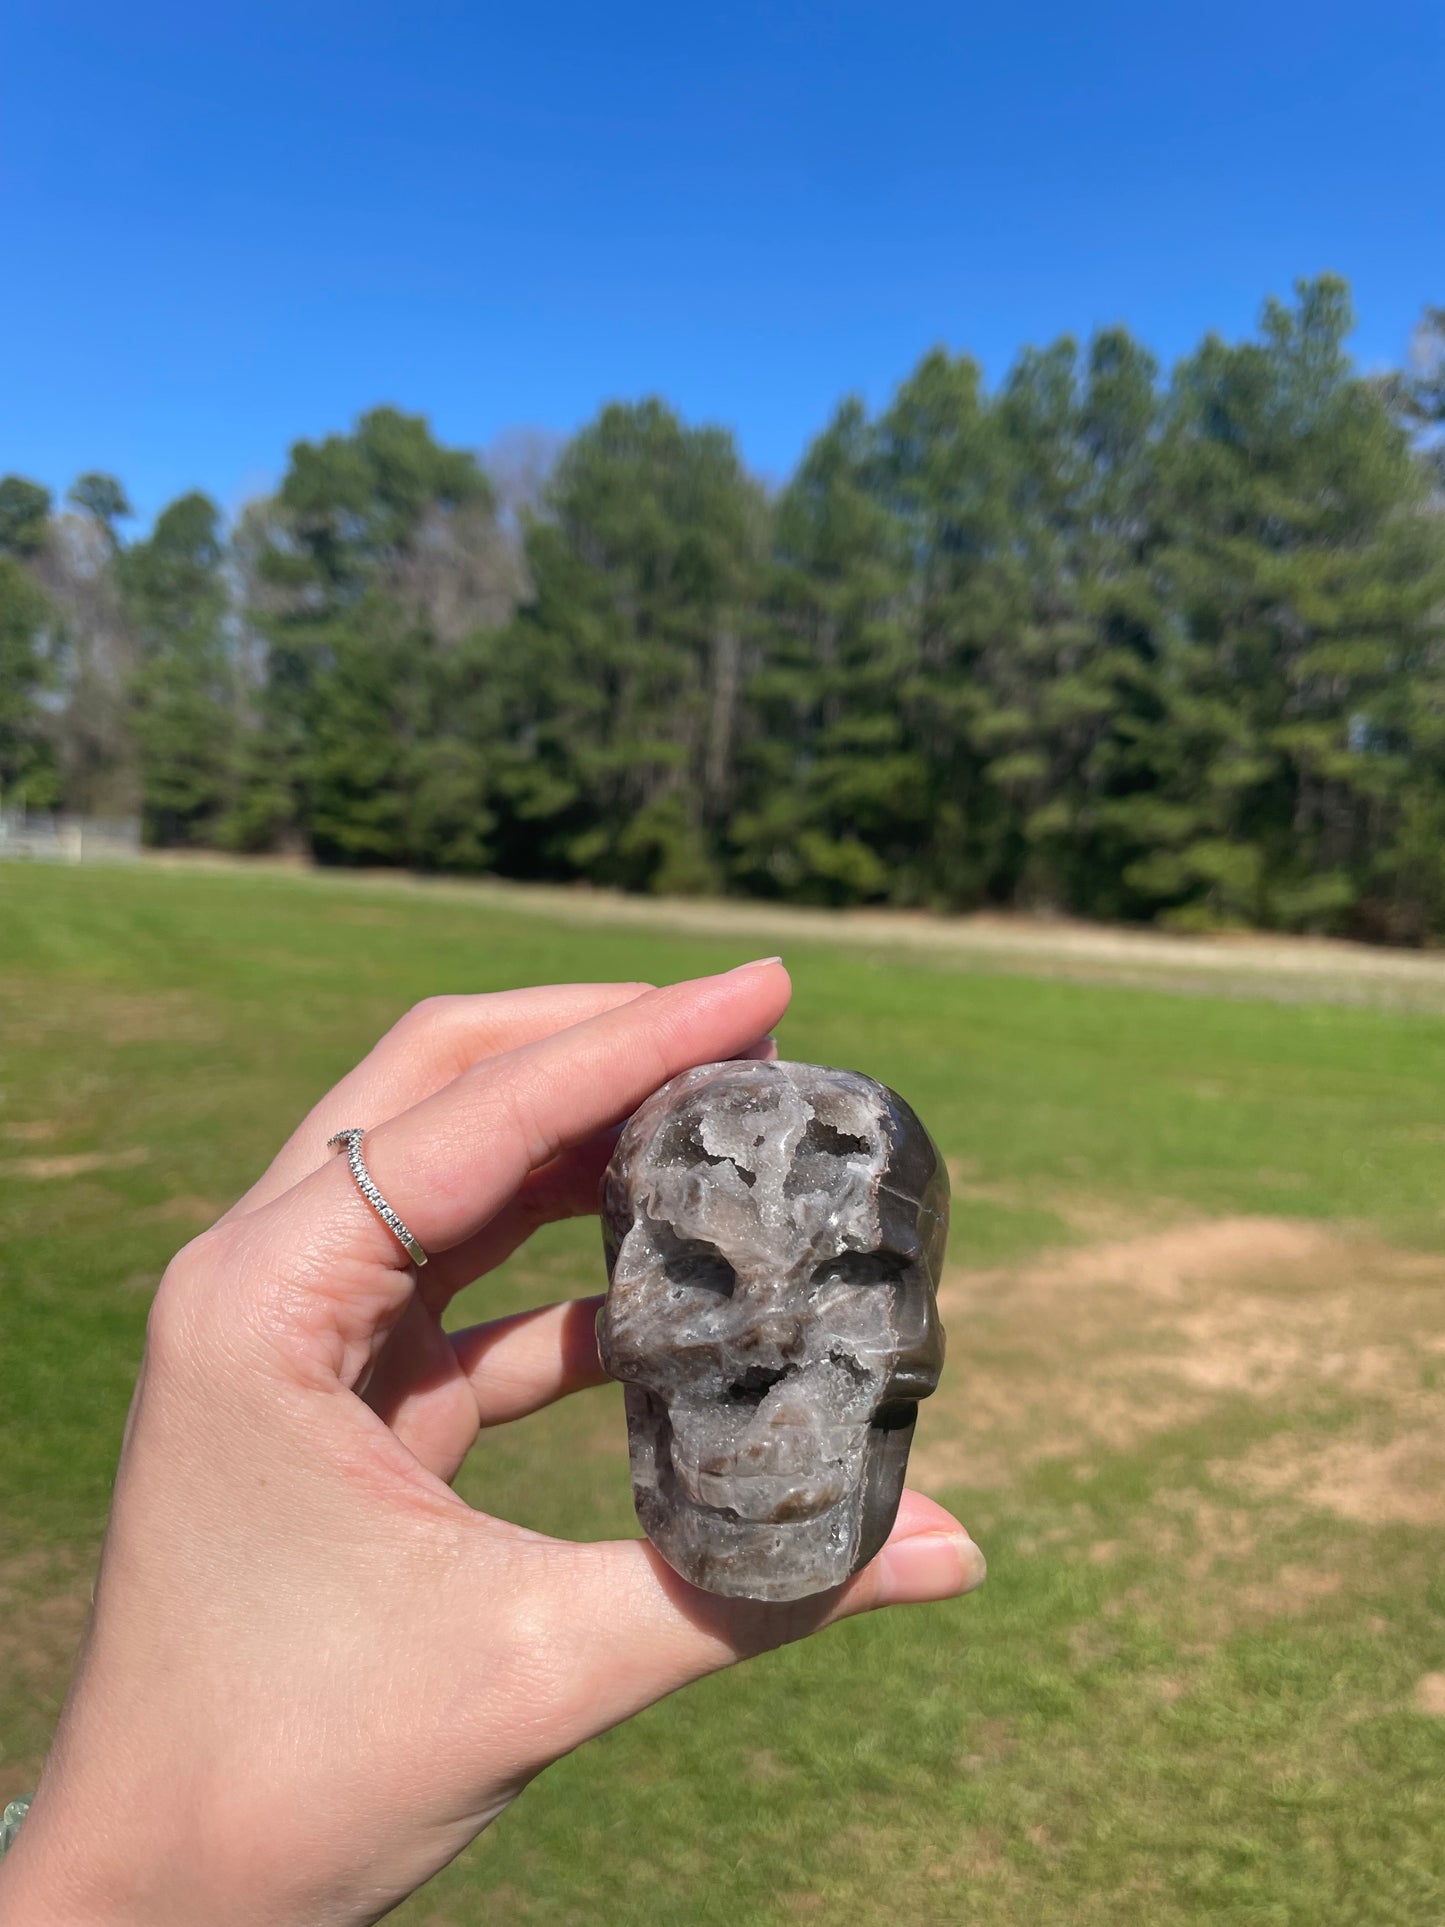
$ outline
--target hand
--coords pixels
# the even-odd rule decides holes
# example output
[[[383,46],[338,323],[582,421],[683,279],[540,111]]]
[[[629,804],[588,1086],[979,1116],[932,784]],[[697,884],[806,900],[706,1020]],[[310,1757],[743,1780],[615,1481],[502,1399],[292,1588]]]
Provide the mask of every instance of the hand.
[[[721,1601],[686,1586],[643,1541],[570,1545],[473,1511],[448,1486],[481,1428],[525,1414],[602,1377],[591,1332],[595,1301],[559,1305],[448,1336],[439,1322],[451,1297],[547,1220],[592,1210],[609,1131],[662,1081],[691,1065],[757,1050],[788,1004],[787,973],[768,962],[670,988],[579,986],[435,1000],[408,1014],[308,1117],[252,1192],[172,1263],[153,1303],[144,1362],[125,1435],[93,1616],[37,1801],[0,1873],[0,1914],[9,1927],[118,1923],[324,1927],[375,1920],[452,1858],[550,1761],[690,1680],[854,1612],[965,1592],[983,1577],[980,1553],[946,1511],[911,1493],[881,1555],[838,1592],[788,1608]],[[433,1258],[420,1274],[362,1198],[327,1136],[354,1123],[369,1126],[365,1156],[378,1185]]]

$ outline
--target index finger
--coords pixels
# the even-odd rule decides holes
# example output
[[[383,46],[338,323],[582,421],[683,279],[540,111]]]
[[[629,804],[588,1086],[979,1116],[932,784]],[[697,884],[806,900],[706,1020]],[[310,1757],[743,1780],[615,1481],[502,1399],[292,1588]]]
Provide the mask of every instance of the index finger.
[[[724,974],[669,986],[475,1066],[435,1094],[366,1136],[365,1155],[374,1183],[428,1253],[445,1251],[476,1235],[519,1189],[527,1177],[567,1148],[626,1117],[654,1089],[684,1069],[737,1055],[774,1027],[788,1005],[791,983],[779,960],[767,959]],[[249,1293],[268,1333],[289,1333],[325,1371],[353,1384],[411,1295],[415,1280],[405,1250],[362,1198],[345,1163],[315,1146],[319,1167],[281,1198],[227,1227],[247,1240]]]
[[[368,1129],[420,1102],[478,1061],[559,1030],[639,996],[651,986],[635,982],[548,985],[485,993],[432,996],[411,1008],[384,1035],[370,1052],[313,1107],[254,1186],[225,1215],[248,1213],[278,1197],[316,1167],[316,1148],[338,1130],[357,1125]]]

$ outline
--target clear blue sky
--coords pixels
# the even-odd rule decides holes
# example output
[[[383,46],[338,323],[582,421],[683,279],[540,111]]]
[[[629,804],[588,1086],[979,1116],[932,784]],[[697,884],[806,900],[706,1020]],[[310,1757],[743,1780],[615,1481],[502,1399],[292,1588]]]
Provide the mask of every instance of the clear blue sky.
[[[1398,361],[1423,303],[1445,301],[1445,0],[1227,0],[1073,4],[739,4],[487,4],[482,0],[250,0],[215,6],[8,0],[0,34],[0,463],[60,488],[87,466],[116,471],[145,515],[187,486],[205,486],[229,509],[278,478],[291,440],[340,427],[378,400],[426,412],[446,440],[482,446],[509,424],[574,429],[605,399],[660,391],[690,417],[729,423],[756,469],[783,475],[844,392],[878,401],[932,343],[973,351],[997,380],[1020,344],[1123,319],[1168,362],[1210,329],[1247,333],[1263,296],[1326,268],[1351,278],[1361,319],[1355,349],[1367,365]]]

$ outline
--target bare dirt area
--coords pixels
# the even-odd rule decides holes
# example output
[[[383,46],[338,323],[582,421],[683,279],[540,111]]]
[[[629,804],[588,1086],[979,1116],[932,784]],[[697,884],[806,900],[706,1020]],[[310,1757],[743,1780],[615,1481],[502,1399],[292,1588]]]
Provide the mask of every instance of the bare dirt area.
[[[1165,1628],[1193,1670],[1235,1633],[1335,1614],[1363,1633],[1386,1636],[1375,1593],[1427,1582],[1429,1554],[1375,1535],[1412,1529],[1433,1539],[1445,1522],[1445,1256],[1401,1250],[1364,1231],[1268,1216],[1172,1223],[1130,1236],[1105,1236],[1010,1267],[953,1272],[940,1296],[950,1339],[949,1371],[921,1416],[910,1481],[982,1513],[985,1547],[996,1520],[1015,1521],[1011,1559],[1051,1558],[1107,1572],[1103,1610],[1077,1628],[1076,1662],[1108,1652],[1115,1622],[1131,1616]],[[1420,1681],[1415,1710],[1445,1714],[1445,1675]],[[1127,1468],[1124,1500],[1099,1515],[1099,1496],[1111,1468]],[[1190,1690],[1163,1680],[1160,1693]]]
[[[1041,1460],[1064,1460],[1086,1469],[1093,1455],[1136,1450],[1152,1436],[1199,1424],[1233,1401],[1291,1420],[1287,1431],[1209,1466],[1212,1477],[1239,1486],[1242,1504],[1280,1499],[1358,1520],[1445,1523],[1445,1257],[1401,1250],[1370,1236],[1303,1220],[1241,1217],[1183,1224],[1043,1255],[1020,1267],[952,1273],[940,1298],[951,1336],[950,1371],[922,1421],[911,1476],[926,1488],[1005,1487]]]
[[[24,1158],[0,1161],[0,1177],[25,1179],[35,1181],[67,1179],[100,1171],[130,1168],[148,1161],[150,1154],[148,1147],[137,1145],[109,1152]]]

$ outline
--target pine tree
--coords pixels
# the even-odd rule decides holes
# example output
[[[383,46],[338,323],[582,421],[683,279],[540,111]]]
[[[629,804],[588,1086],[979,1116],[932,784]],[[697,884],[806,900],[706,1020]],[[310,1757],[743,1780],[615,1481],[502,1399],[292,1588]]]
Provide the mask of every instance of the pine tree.
[[[743,804],[731,823],[732,873],[747,890],[827,903],[849,903],[887,896],[893,882],[888,859],[927,832],[922,807],[926,777],[921,761],[905,740],[898,696],[909,640],[898,619],[907,579],[900,531],[877,490],[877,435],[855,399],[840,408],[777,503],[773,521],[773,559],[766,604],[766,648],[747,692],[752,716]]]
[[[473,621],[494,620],[505,606],[515,567],[498,546],[490,572],[474,534],[495,529],[492,491],[474,456],[438,445],[423,419],[383,407],[363,416],[352,434],[296,444],[278,495],[247,524],[248,615],[268,646],[260,725],[243,746],[244,785],[230,834],[238,841],[296,834],[325,861],[479,865],[487,856],[479,745],[456,734],[443,703],[438,661]]]
[[[496,646],[493,667],[501,694],[505,755],[500,768],[503,867],[545,874],[582,874],[635,888],[688,891],[717,882],[716,842],[733,800],[740,702],[765,528],[764,499],[743,472],[730,437],[719,429],[687,429],[658,401],[609,408],[565,450],[527,535],[527,560],[536,598]]]
[[[1407,782],[1409,731],[1399,707],[1435,647],[1432,611],[1441,591],[1438,530],[1422,516],[1424,476],[1377,389],[1356,376],[1343,345],[1352,320],[1343,284],[1329,279],[1301,285],[1295,306],[1266,305],[1261,340],[1231,348],[1212,338],[1177,373],[1162,463],[1168,542],[1160,557],[1177,617],[1161,672],[1167,707],[1157,768],[1159,794],[1172,814],[1156,822],[1156,848],[1132,866],[1130,880],[1152,909],[1174,922],[1229,921],[1299,929],[1348,929],[1353,908],[1366,890],[1382,827]]]
[[[118,560],[122,595],[140,658],[132,687],[140,765],[143,826],[146,841],[162,846],[211,843],[234,791],[236,714],[234,679],[227,646],[223,539],[219,511],[205,495],[192,492],[163,510],[150,536],[127,549]]]

